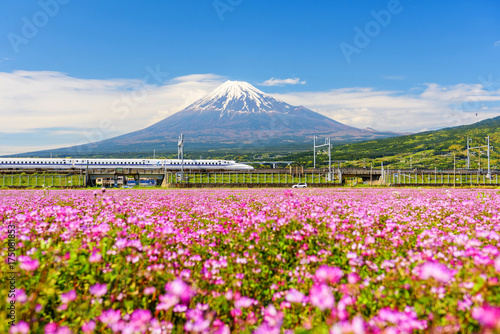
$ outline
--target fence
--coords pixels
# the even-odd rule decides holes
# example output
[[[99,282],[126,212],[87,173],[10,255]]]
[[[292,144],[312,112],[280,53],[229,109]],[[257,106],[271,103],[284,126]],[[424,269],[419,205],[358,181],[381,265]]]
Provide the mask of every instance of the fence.
[[[409,186],[414,185],[438,185],[459,186],[490,185],[495,186],[499,185],[499,174],[492,174],[490,178],[488,178],[486,173],[477,171],[467,170],[462,170],[458,173],[437,171],[433,173],[420,171],[408,172],[397,171],[389,170],[384,175],[384,180],[387,185],[405,185]]]
[[[340,185],[339,180],[332,177],[331,181],[328,180],[328,173],[256,173],[219,172],[215,173],[207,173],[185,172],[183,177],[181,177],[180,173],[167,173],[167,183],[172,184],[243,184],[249,184],[284,185],[300,183],[314,184],[321,185],[321,184]]]
[[[83,187],[85,184],[85,177],[81,175],[50,175],[28,174],[0,174],[0,186],[5,187]]]

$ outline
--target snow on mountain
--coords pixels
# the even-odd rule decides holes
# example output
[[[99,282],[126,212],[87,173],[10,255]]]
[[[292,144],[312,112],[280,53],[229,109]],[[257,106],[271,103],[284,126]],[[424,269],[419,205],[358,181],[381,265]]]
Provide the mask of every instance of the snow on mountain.
[[[249,83],[237,81],[227,81],[217,88],[208,95],[189,106],[185,109],[189,109],[201,112],[208,111],[220,111],[220,117],[226,115],[230,115],[235,112],[238,113],[255,113],[272,112],[289,113],[291,106],[280,100],[274,98],[257,89]]]

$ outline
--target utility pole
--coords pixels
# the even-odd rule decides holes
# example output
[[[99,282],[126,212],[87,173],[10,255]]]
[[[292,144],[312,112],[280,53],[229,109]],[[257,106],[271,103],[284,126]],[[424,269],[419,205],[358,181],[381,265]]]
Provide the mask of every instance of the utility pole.
[[[184,141],[183,135],[181,132],[178,143],[178,159],[181,159],[181,183],[183,180],[183,171],[184,157],[183,153]]]
[[[373,162],[371,162],[370,177],[370,187],[372,187],[372,180],[373,166]]]
[[[381,178],[382,182],[386,183],[385,182],[385,178],[384,171],[383,160],[381,163]]]
[[[313,138],[314,154],[314,162],[313,167],[315,170],[316,166],[316,136],[315,134]]]
[[[488,134],[487,139],[487,150],[488,166],[487,178],[491,180],[491,176],[490,163],[490,137]]]
[[[153,159],[155,159],[155,148],[153,154]]]
[[[470,143],[472,142],[472,138],[467,137],[467,169],[470,169]]]
[[[479,172],[481,172],[481,151],[479,150],[478,156],[479,156],[478,171]]]
[[[455,153],[453,153],[454,161],[454,180],[453,184],[454,182],[454,188],[456,185],[456,158]]]
[[[331,157],[331,145],[330,138],[328,138],[328,148],[329,164],[329,179],[331,182],[332,178],[332,174]]]

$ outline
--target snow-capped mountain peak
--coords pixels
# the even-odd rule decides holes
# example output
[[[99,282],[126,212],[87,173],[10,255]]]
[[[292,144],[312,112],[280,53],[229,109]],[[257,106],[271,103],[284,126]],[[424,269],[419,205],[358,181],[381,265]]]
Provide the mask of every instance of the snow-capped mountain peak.
[[[284,102],[267,95],[247,82],[235,81],[226,81],[205,97],[190,105],[187,109],[195,110],[201,113],[209,111],[214,112],[220,112],[221,118],[224,114],[241,113],[265,113],[272,112],[287,113],[292,107]]]

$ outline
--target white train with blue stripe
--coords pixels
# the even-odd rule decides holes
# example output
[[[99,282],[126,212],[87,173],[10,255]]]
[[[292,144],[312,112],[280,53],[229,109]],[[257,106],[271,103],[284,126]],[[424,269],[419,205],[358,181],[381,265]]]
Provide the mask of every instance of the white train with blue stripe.
[[[253,170],[254,167],[228,160],[198,160],[184,159],[183,161],[179,159],[89,159],[35,158],[0,158],[0,169],[19,169],[17,170],[27,169],[62,170],[66,169],[70,170],[74,169],[79,170],[90,168],[112,169],[121,168],[146,169],[154,169],[179,170],[183,169],[187,171],[191,170],[196,171],[244,171]]]

